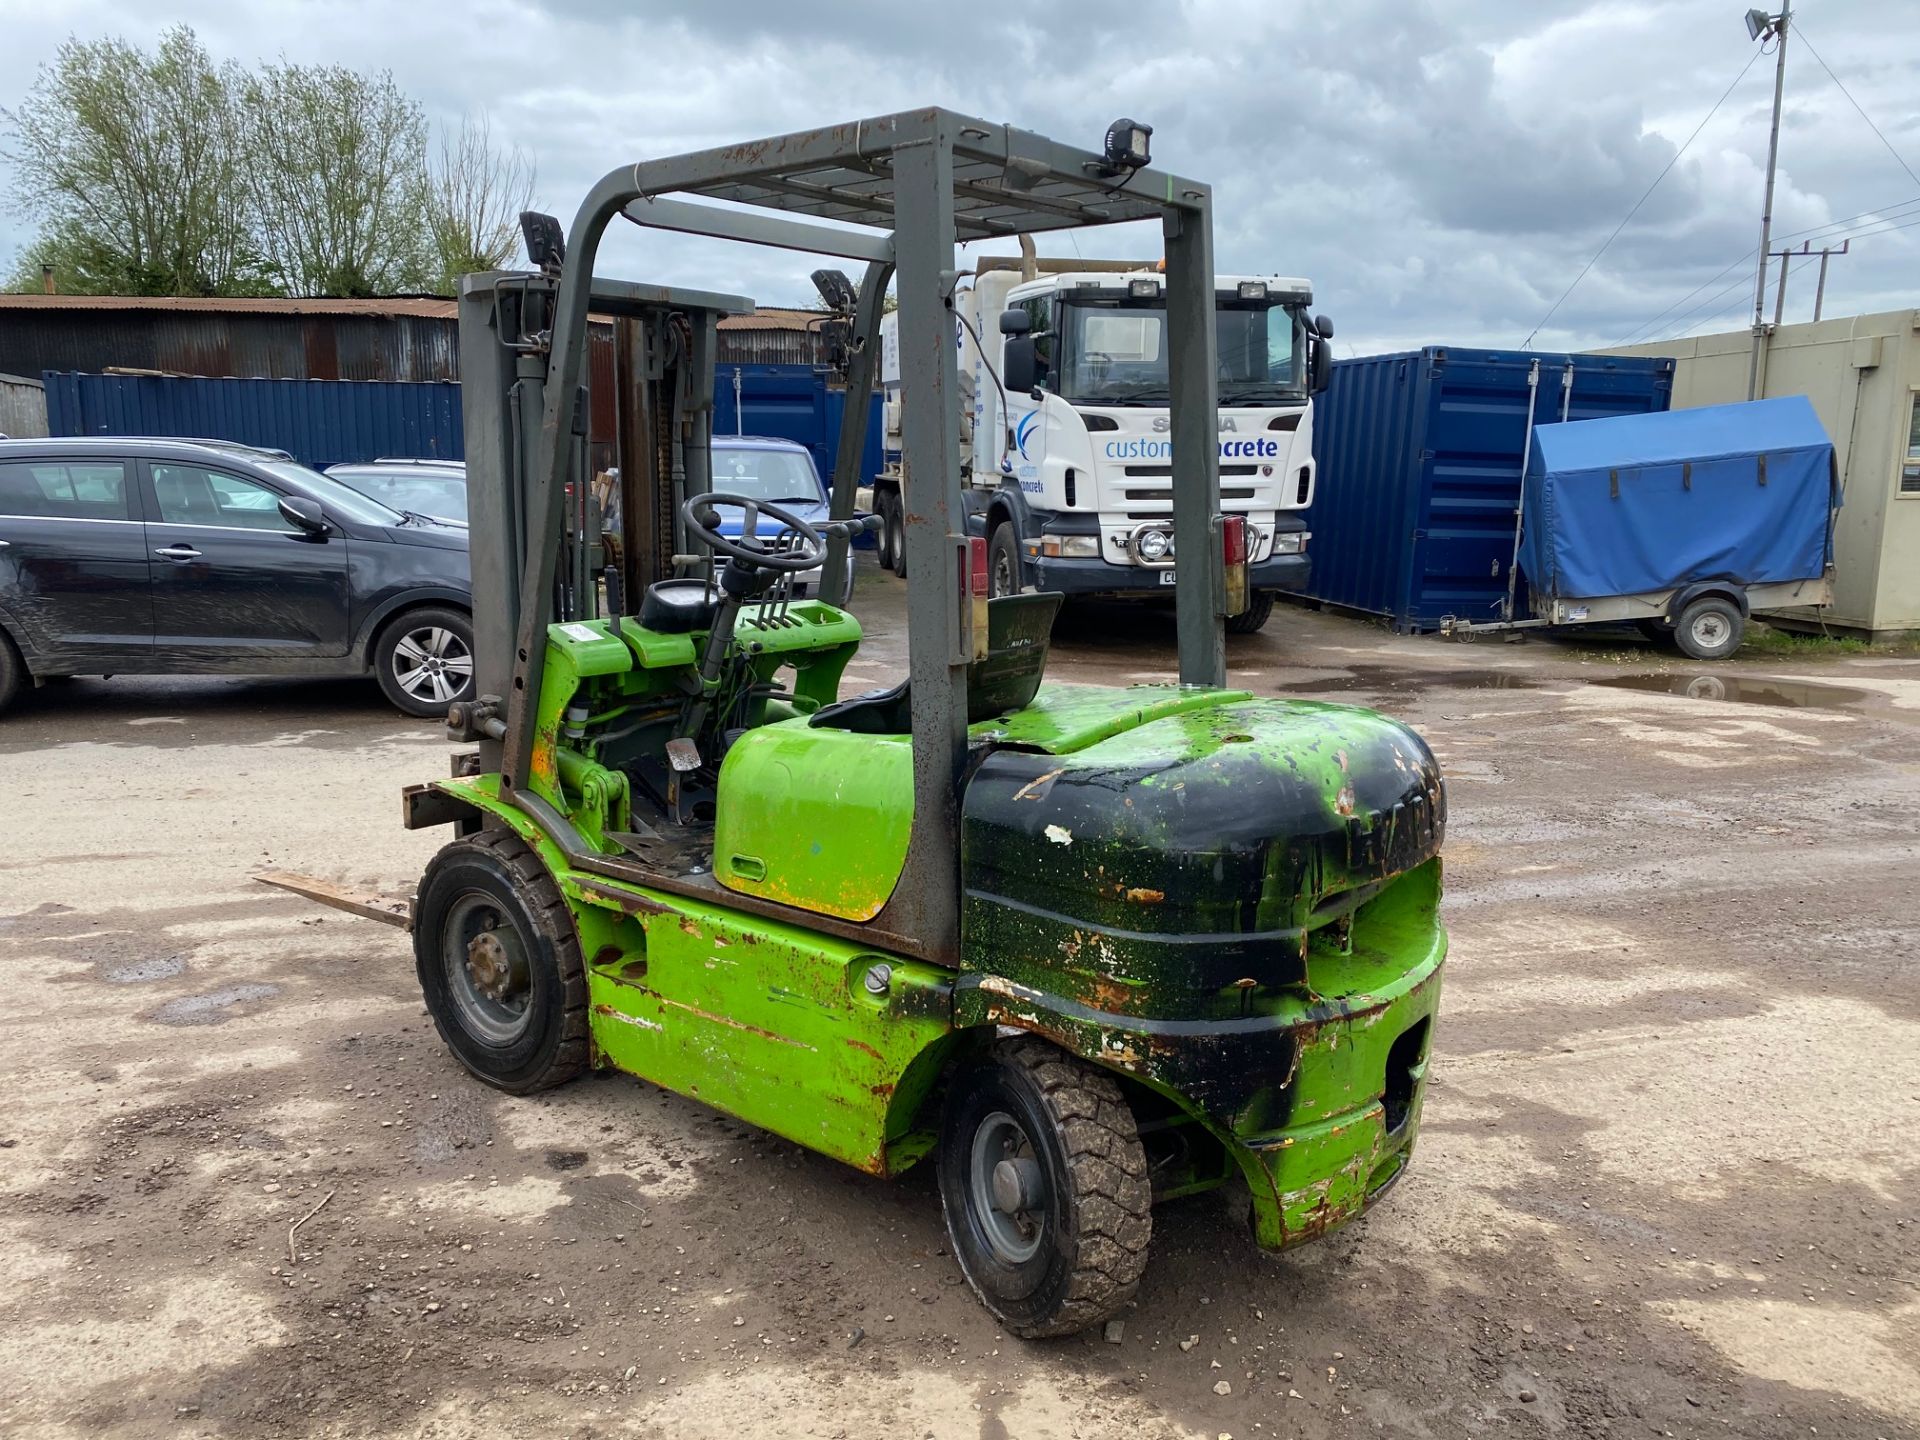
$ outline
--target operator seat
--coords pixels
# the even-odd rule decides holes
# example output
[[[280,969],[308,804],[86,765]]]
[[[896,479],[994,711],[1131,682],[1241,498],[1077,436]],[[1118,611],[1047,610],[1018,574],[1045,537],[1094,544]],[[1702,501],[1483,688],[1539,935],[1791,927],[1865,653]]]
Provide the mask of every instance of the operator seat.
[[[1030,704],[1043,679],[1052,626],[1065,596],[1057,591],[999,597],[988,601],[988,655],[967,665],[967,719],[969,724],[994,719]],[[911,732],[910,681],[903,681],[893,687],[874,690],[822,707],[811,716],[808,726],[877,735],[899,735]]]
[[[665,634],[678,634],[711,629],[720,600],[719,588],[698,577],[658,581],[647,587],[638,615],[638,623],[646,629]]]

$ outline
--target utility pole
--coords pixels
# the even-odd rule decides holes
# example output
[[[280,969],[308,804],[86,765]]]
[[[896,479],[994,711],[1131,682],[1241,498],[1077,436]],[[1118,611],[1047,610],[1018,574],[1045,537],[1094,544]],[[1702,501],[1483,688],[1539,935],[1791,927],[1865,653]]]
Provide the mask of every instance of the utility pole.
[[[1785,71],[1786,39],[1792,0],[1782,0],[1782,11],[1777,17],[1764,17],[1761,12],[1750,12],[1748,22],[1753,40],[1771,34],[1776,40],[1776,72],[1768,155],[1753,316],[1748,400],[1757,398],[1762,347],[1768,331],[1763,316],[1769,254],[1771,215],[1774,195]],[[1765,19],[1765,25],[1755,25],[1756,16]]]
[[[1850,238],[1837,248],[1825,247],[1819,252],[1812,252],[1810,242],[1804,242],[1798,250],[1788,248],[1771,254],[1782,262],[1779,280],[1777,286],[1773,324],[1776,329],[1783,322],[1785,293],[1791,258],[1810,258],[1817,254],[1821,263],[1814,307],[1813,320],[1818,321],[1821,315],[1829,260],[1832,256],[1847,254]]]
[[[1825,248],[1820,252],[1821,259],[1813,315],[1813,321],[1818,322],[1821,317],[1829,260],[1832,255],[1846,255],[1850,245],[1850,239],[1845,241],[1837,251]]]

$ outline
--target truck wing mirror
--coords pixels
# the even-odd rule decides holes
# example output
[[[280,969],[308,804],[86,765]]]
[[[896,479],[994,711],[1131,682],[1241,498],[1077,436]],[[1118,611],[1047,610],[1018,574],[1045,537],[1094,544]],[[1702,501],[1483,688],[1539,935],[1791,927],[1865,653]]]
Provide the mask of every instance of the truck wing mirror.
[[[1014,307],[1003,311],[999,318],[998,324],[999,332],[1004,336],[1024,336],[1031,331],[1031,315],[1022,307]]]
[[[1322,339],[1330,340],[1334,335],[1334,329],[1333,322],[1324,313],[1314,317],[1312,324],[1313,331]]]
[[[1004,343],[1002,365],[1002,383],[1009,394],[1022,394],[1032,392],[1038,381],[1036,343],[1029,335],[1009,335]]]
[[[1330,384],[1332,359],[1330,342],[1322,337],[1313,344],[1311,355],[1312,379],[1312,393],[1317,394],[1324,392]]]

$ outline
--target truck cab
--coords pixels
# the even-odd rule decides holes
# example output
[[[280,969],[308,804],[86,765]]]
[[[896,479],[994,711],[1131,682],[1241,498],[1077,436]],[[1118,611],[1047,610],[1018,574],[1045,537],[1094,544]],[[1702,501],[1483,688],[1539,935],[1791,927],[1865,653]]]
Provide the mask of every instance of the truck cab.
[[[1024,275],[1014,262],[988,260],[955,300],[963,398],[962,455],[970,528],[989,542],[991,595],[1038,589],[1074,595],[1153,595],[1174,582],[1167,316],[1163,274],[1154,268],[1083,262],[1046,274]],[[1310,563],[1304,514],[1314,495],[1311,397],[1324,383],[1331,325],[1310,318],[1311,284],[1297,277],[1216,276],[1218,454],[1222,512],[1246,516],[1251,605],[1232,628],[1257,630],[1270,612],[1273,592],[1303,588]],[[883,336],[882,381],[889,398],[889,445],[898,444],[898,358]],[[875,502],[885,511],[885,485]]]

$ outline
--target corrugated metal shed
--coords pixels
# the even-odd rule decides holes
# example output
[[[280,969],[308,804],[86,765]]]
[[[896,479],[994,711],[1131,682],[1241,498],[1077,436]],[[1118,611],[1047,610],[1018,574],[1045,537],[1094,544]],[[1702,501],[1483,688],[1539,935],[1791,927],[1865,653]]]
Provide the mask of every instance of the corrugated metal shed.
[[[1398,630],[1432,630],[1448,615],[1477,620],[1496,619],[1505,595],[1527,432],[1529,376],[1538,363],[1537,424],[1562,419],[1563,378],[1571,371],[1567,420],[1664,411],[1669,407],[1674,373],[1671,361],[1429,347],[1418,351],[1337,361],[1329,389],[1314,401],[1314,446],[1319,478],[1308,516],[1313,562],[1307,595],[1338,605],[1390,617]]]
[[[303,463],[316,467],[385,457],[464,458],[460,387],[456,384],[50,374],[46,376],[49,431],[55,435],[175,436],[221,439],[287,450]]]
[[[0,370],[35,375],[48,370],[99,372],[113,369],[224,377],[427,381],[458,379],[456,322],[453,302],[438,299],[310,300],[0,295]]]
[[[167,374],[254,378],[432,381],[459,379],[456,303],[439,298],[325,299],[52,296],[0,294],[0,371],[34,376],[48,370],[80,372],[149,371]],[[825,365],[830,357],[820,327],[825,311],[772,309],[722,320],[718,349],[719,363]],[[604,345],[611,335],[595,325],[593,337]]]
[[[0,434],[15,439],[44,437],[48,435],[46,394],[42,381],[16,375],[0,374]]]

